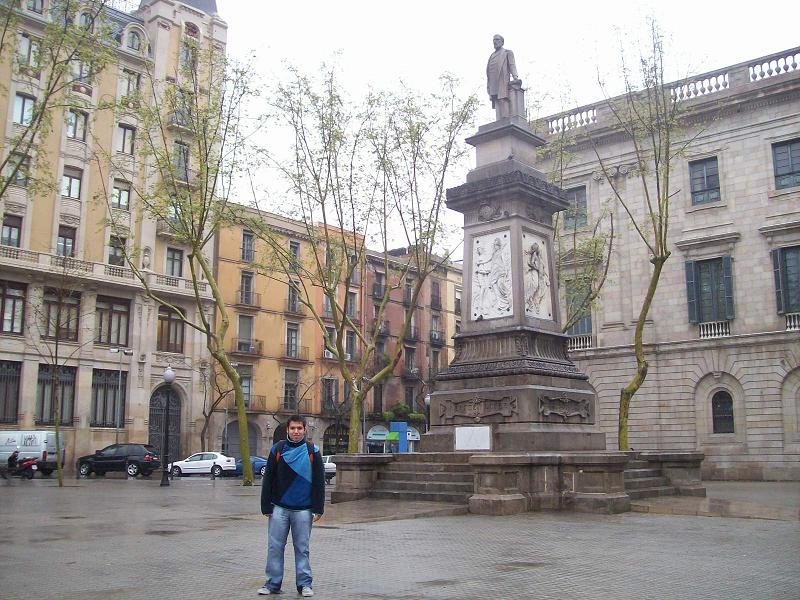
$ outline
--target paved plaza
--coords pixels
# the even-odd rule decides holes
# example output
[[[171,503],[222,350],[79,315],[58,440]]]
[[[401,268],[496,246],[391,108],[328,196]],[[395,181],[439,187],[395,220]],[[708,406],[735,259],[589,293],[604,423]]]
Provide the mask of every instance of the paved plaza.
[[[800,599],[800,521],[774,520],[632,513],[611,516],[562,513],[530,513],[507,518],[466,515],[458,506],[362,501],[331,506],[311,537],[316,597],[330,599],[615,598]],[[157,478],[66,480],[67,487],[59,491],[54,480],[0,482],[2,510],[0,533],[0,597],[10,599],[254,598],[264,579],[265,520],[259,513],[259,487],[243,488],[238,480],[183,479],[161,489]],[[296,597],[290,547],[283,597]],[[779,487],[788,505],[799,488],[793,483]],[[750,492],[739,490],[739,500],[757,500]]]

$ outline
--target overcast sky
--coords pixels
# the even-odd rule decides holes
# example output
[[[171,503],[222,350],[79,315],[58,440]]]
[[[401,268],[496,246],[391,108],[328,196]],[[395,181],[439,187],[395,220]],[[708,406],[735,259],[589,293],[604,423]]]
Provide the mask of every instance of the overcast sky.
[[[797,0],[774,0],[765,4],[747,3],[740,9],[735,2],[692,0],[567,2],[436,0],[393,2],[350,0],[300,0],[275,2],[263,0],[217,0],[219,14],[228,24],[228,53],[236,58],[255,52],[259,80],[286,79],[286,61],[311,74],[324,62],[336,61],[344,84],[357,99],[367,88],[386,89],[402,84],[416,90],[435,89],[439,75],[446,71],[461,79],[464,93],[476,93],[482,102],[475,125],[495,120],[486,92],[485,68],[495,32],[504,36],[506,48],[515,52],[517,66],[530,102],[533,97],[543,104],[541,112],[530,117],[542,116],[602,100],[597,72],[607,81],[610,95],[621,93],[620,83],[614,81],[620,54],[620,38],[628,48],[633,38],[640,37],[649,17],[654,17],[665,34],[672,70],[667,74],[670,80],[712,70],[781,51],[800,44]],[[279,194],[256,192],[263,207],[271,211]],[[450,178],[453,186],[463,182],[466,171],[474,165],[473,157]],[[259,189],[274,191],[275,178],[265,169]],[[447,221],[460,224],[460,215],[449,214]]]

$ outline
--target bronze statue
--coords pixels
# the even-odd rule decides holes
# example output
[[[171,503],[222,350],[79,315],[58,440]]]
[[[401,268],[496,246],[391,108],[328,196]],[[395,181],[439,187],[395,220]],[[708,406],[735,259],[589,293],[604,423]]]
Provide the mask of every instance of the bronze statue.
[[[496,34],[493,38],[493,43],[495,50],[490,56],[487,65],[487,90],[492,102],[492,106],[496,111],[497,119],[511,116],[512,112],[509,89],[509,82],[521,86],[521,81],[518,76],[513,52],[504,48],[504,38]]]

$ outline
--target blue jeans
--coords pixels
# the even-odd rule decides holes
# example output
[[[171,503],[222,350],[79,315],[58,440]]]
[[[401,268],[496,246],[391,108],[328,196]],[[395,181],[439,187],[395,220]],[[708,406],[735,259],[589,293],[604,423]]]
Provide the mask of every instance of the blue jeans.
[[[265,571],[267,577],[266,586],[273,591],[280,589],[283,581],[284,565],[284,553],[289,531],[291,529],[294,551],[296,578],[296,585],[298,589],[305,586],[312,587],[312,573],[309,558],[309,545],[313,518],[311,510],[289,510],[275,505],[268,524],[268,538],[267,559]]]

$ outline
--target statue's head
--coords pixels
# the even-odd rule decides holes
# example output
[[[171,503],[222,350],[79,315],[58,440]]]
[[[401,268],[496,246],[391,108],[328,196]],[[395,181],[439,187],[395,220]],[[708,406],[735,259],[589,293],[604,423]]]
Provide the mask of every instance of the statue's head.
[[[504,39],[501,35],[497,34],[493,36],[493,44],[495,49],[498,50],[503,47],[504,43]]]

